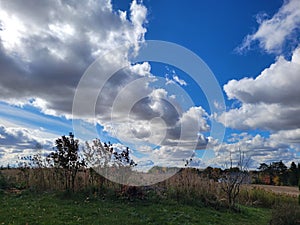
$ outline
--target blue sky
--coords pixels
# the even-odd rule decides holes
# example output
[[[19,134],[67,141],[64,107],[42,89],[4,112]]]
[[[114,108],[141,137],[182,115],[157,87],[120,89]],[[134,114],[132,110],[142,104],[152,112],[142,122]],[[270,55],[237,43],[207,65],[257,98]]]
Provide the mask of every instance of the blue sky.
[[[299,0],[249,1],[156,1],[152,0],[132,1],[91,0],[84,3],[72,1],[56,1],[38,4],[32,0],[25,4],[15,1],[0,1],[0,165],[13,164],[18,157],[34,153],[34,143],[42,143],[45,152],[51,152],[55,138],[73,131],[81,141],[97,138],[114,143],[115,148],[131,147],[134,158],[140,167],[157,165],[168,166],[183,166],[186,158],[193,157],[193,167],[222,166],[230,154],[235,156],[240,148],[251,160],[253,169],[261,163],[282,160],[287,164],[299,161],[300,139],[300,93],[297,85],[300,81],[300,4]],[[132,47],[137,54],[148,40],[160,40],[174,43],[191,51],[203,60],[213,73],[223,94],[226,107],[214,115],[203,90],[198,87],[194,77],[173,65],[167,65],[163,63],[143,62],[132,64],[128,55]],[[78,98],[80,110],[74,113],[74,97],[78,92],[80,81],[85,80],[88,84]],[[223,140],[210,135],[214,123],[226,132]],[[111,75],[105,81],[105,74],[125,66],[126,67]],[[95,112],[91,113],[89,108],[95,95]],[[95,73],[92,65],[106,65]],[[125,47],[115,51],[120,45]]]
[[[245,76],[254,76],[260,73],[266,66],[274,61],[274,55],[265,54],[258,49],[248,52],[244,55],[235,54],[234,49],[240,45],[246,34],[251,33],[257,29],[256,15],[260,13],[266,13],[271,16],[281,7],[282,1],[245,1],[188,1],[184,3],[164,1],[145,1],[144,4],[149,8],[149,12],[147,28],[146,39],[155,40],[164,40],[176,43],[185,47],[191,50],[200,56],[209,66],[218,77],[220,84],[223,85],[230,79],[237,78],[241,78]],[[124,10],[128,4],[121,6]]]

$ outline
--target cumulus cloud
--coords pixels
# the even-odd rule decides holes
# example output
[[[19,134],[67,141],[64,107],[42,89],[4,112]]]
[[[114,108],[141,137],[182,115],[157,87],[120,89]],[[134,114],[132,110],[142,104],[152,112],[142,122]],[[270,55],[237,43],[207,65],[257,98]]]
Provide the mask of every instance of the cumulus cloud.
[[[271,18],[265,19],[258,15],[258,21],[260,24],[258,30],[253,34],[246,36],[243,43],[237,50],[242,51],[250,48],[253,42],[258,41],[261,48],[265,50],[270,53],[278,53],[282,52],[284,44],[294,44],[293,39],[298,36],[299,38],[300,14],[300,2],[297,0],[287,0],[275,15]]]
[[[123,12],[113,12],[110,0],[96,1],[92,0],[81,3],[74,1],[54,1],[45,3],[33,1],[29,1],[24,4],[18,1],[1,1],[0,14],[1,29],[0,34],[0,64],[2,69],[0,81],[1,87],[0,95],[2,100],[11,103],[15,100],[28,104],[30,99],[35,99],[35,105],[40,106],[47,114],[66,115],[71,114],[72,102],[76,86],[88,65],[98,56],[119,46],[130,45],[137,47],[139,41],[143,41],[146,30],[143,25],[146,21],[147,9],[135,1],[131,3],[129,20],[125,19]]]
[[[105,130],[111,134],[116,136],[124,142],[135,143],[137,149],[147,149],[152,152],[153,148],[145,148],[144,144],[159,146],[167,146],[170,148],[181,146],[181,148],[192,150],[196,149],[202,149],[206,147],[207,141],[203,134],[199,133],[209,131],[210,127],[207,122],[208,116],[204,109],[200,107],[190,107],[187,111],[183,112],[177,109],[175,104],[172,104],[173,99],[168,94],[166,90],[162,89],[155,89],[146,96],[135,103],[128,111],[124,110],[126,106],[118,104],[111,110],[116,111],[116,115],[113,113],[111,121],[106,120],[101,120]],[[126,93],[123,93],[121,99],[125,99],[128,97]],[[128,101],[123,101],[119,101],[128,104]]]
[[[151,159],[151,161],[155,162],[155,165],[163,166],[178,167],[182,167],[186,164],[186,160],[193,158],[192,163],[188,166],[202,166],[204,165],[199,158],[195,157],[195,150],[205,150],[208,144],[214,140],[211,139],[204,136],[201,132],[209,131],[210,127],[207,123],[207,113],[200,107],[191,107],[190,109],[182,113],[182,115],[178,116],[178,120],[176,124],[170,127],[170,126],[163,132],[159,132],[159,134],[163,134],[163,137],[160,136],[161,140],[160,147],[149,151],[144,153],[148,153],[147,158]],[[161,126],[154,125],[155,129],[159,128]]]
[[[270,135],[270,138],[273,140],[278,140],[284,143],[288,143],[289,144],[291,149],[293,149],[298,152],[300,152],[300,128],[295,128],[297,129],[286,130],[282,130],[277,132]]]
[[[285,107],[284,105],[276,104],[272,104],[258,103],[256,104],[244,104],[239,108],[230,109],[230,110],[224,113],[218,118],[225,126],[230,127],[236,129],[248,130],[255,129],[259,129],[275,131],[287,129],[294,129],[300,126],[300,122],[298,116],[300,111],[300,107],[297,106],[293,107]]]
[[[232,143],[215,144],[214,149],[217,156],[213,161],[220,163],[225,156],[229,157],[230,152],[238,155],[239,149],[247,154],[251,159],[252,165],[256,166],[263,162],[267,162],[283,160],[286,164],[300,158],[296,155],[300,148],[300,132],[299,134],[300,122],[299,116],[300,110],[300,94],[298,84],[300,81],[300,65],[299,61],[300,53],[299,47],[294,50],[290,61],[281,56],[269,67],[265,69],[255,78],[244,78],[240,80],[231,80],[224,86],[224,90],[230,100],[237,101],[240,105],[230,109],[219,116],[218,120],[228,127],[246,131],[263,130],[268,132],[271,136],[267,137],[258,134],[253,136],[246,133],[233,135],[231,139],[229,139]]]
[[[239,129],[255,129],[259,128],[267,130],[270,129],[275,131],[300,128],[299,112],[300,114],[300,91],[298,85],[300,81],[300,62],[299,64],[300,51],[299,46],[294,52],[291,60],[289,61],[280,56],[277,61],[255,78],[244,78],[240,80],[231,80],[223,87],[229,99],[238,100],[242,105],[238,108],[231,109],[220,116],[219,119],[222,123],[229,127]]]
[[[245,78],[241,80],[232,80],[228,82],[228,84],[224,85],[224,89],[229,99],[237,99],[245,103],[256,103],[263,102],[268,104],[277,103],[281,103],[287,105],[296,105],[300,104],[300,91],[298,86],[300,70],[300,46],[294,52],[291,60],[289,61],[283,58],[284,57],[279,57],[276,62],[271,65],[270,67],[265,69],[261,74],[254,79],[252,78]]]
[[[46,155],[52,150],[53,141],[50,137],[54,135],[45,135],[45,131],[38,129],[30,129],[13,127],[6,127],[0,124],[0,150],[1,154],[0,161],[0,165],[14,164],[23,156],[27,156],[39,153],[39,154]],[[42,149],[36,149],[37,144],[40,144],[42,147]]]

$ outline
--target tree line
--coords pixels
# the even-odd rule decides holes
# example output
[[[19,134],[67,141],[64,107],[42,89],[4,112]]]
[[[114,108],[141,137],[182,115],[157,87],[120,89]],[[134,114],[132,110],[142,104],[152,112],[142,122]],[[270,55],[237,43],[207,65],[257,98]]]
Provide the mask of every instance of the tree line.
[[[273,162],[269,164],[263,163],[260,164],[256,178],[256,183],[268,184],[273,185],[280,185],[297,186],[299,181],[300,175],[300,164],[299,162],[297,166],[295,162],[292,162],[288,168],[282,161],[277,161],[279,162]]]

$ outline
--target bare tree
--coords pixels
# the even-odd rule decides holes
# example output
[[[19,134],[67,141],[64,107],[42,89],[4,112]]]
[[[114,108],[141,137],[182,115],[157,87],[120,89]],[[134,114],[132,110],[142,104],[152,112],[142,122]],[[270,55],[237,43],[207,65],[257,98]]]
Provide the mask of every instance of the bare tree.
[[[236,200],[240,192],[240,188],[242,184],[246,181],[246,179],[249,175],[248,170],[248,166],[250,159],[251,158],[246,158],[244,152],[243,152],[239,149],[238,153],[238,157],[237,160],[233,161],[231,153],[230,152],[230,157],[229,161],[230,165],[229,166],[227,161],[225,164],[225,169],[221,178],[219,181],[221,183],[221,187],[222,191],[226,194],[227,201],[230,208],[235,208],[236,204]]]

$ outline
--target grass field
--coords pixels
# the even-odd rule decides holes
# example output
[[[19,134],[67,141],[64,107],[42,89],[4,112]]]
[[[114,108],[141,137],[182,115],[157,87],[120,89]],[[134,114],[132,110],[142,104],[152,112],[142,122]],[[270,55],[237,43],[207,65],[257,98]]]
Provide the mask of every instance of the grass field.
[[[217,210],[201,206],[185,204],[180,204],[175,201],[164,200],[162,201],[146,199],[147,200],[137,200],[133,201],[118,199],[90,199],[80,196],[65,197],[60,194],[49,193],[45,194],[34,194],[28,192],[20,194],[8,194],[4,193],[0,194],[0,200],[1,204],[0,211],[0,224],[91,224],[165,224],[220,224],[224,225],[231,224],[239,224],[243,225],[252,224],[268,224],[271,216],[271,210],[267,209],[247,207],[242,207],[241,212],[237,213],[226,210]]]

